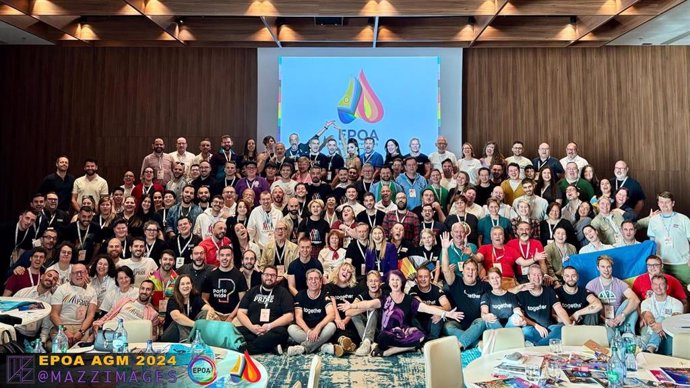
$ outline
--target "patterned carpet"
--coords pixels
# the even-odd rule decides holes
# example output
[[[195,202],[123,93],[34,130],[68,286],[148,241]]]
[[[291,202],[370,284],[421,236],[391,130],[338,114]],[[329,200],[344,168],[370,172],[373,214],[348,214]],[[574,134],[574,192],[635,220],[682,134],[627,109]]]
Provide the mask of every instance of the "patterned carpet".
[[[424,359],[422,354],[418,352],[389,357],[359,357],[351,356],[339,358],[330,356],[322,357],[323,362],[320,387],[352,387],[363,388],[386,387],[424,387]],[[304,387],[308,380],[310,366],[313,355],[303,355],[290,357],[274,355],[263,355],[254,357],[265,366],[270,375],[268,388],[289,388],[297,381],[301,381]],[[476,348],[462,353],[463,367],[481,355]]]

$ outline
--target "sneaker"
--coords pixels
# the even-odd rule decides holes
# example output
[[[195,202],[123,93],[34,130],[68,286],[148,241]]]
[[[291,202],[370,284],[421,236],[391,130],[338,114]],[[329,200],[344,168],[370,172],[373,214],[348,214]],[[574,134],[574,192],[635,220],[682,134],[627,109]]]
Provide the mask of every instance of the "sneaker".
[[[343,349],[341,345],[335,345],[330,343],[326,343],[321,346],[320,351],[322,354],[329,355],[333,355],[337,357],[341,357],[344,353]]]
[[[356,346],[350,338],[346,336],[340,336],[337,341],[339,345],[341,345],[345,352],[353,352],[356,350]]]
[[[371,343],[369,339],[364,339],[360,345],[356,350],[354,354],[357,356],[366,356],[370,354],[371,350]]]
[[[284,354],[283,353],[283,350],[281,345],[279,344],[278,344],[275,349],[277,354],[280,355]]]
[[[295,345],[293,346],[289,346],[287,350],[287,355],[290,356],[298,355],[303,354],[305,353],[305,349],[304,346],[300,345]]]

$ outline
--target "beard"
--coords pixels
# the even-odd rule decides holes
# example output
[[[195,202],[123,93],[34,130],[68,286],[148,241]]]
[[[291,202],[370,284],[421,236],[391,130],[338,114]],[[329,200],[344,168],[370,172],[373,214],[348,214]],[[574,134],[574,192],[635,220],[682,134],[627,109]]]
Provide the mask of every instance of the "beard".
[[[395,205],[397,205],[398,210],[405,210],[407,206],[407,204],[403,202],[399,202]]]

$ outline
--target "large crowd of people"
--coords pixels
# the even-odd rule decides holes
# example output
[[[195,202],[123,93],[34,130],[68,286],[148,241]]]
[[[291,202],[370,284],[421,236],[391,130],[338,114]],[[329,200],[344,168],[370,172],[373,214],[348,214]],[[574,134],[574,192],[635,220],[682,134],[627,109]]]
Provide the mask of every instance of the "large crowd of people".
[[[659,352],[668,348],[662,319],[688,311],[690,219],[674,211],[674,196],[667,191],[656,195],[657,210],[642,215],[647,196],[622,159],[611,170],[595,170],[570,142],[562,159],[554,158],[547,143],[540,144],[533,160],[525,156],[522,142],[513,142],[510,156],[504,157],[495,141],[486,143],[478,156],[473,144],[462,144],[462,155],[453,155],[443,135],[436,140],[436,151],[425,156],[418,139],[410,139],[406,155],[395,138],[384,142],[385,156],[374,150],[376,139],[364,139],[361,153],[356,138],[339,145],[335,139],[314,137],[303,144],[295,133],[285,145],[267,135],[261,152],[254,138],[247,140],[241,153],[234,151],[232,137],[224,135],[215,151],[209,138],[200,141],[198,155],[188,151],[186,138],[177,138],[175,151],[166,154],[164,139],[155,139],[139,170],[124,171],[122,184],[101,178],[95,158],[83,161],[84,176],[71,176],[69,156],[57,157],[55,172],[45,177],[19,217],[1,229],[3,295],[43,300],[53,306],[49,317],[35,324],[18,328],[20,339],[40,339],[47,347],[61,324],[71,344],[90,340],[106,322],[118,318],[151,320],[154,340],[174,343],[187,338],[197,319],[230,321],[246,339],[249,354],[276,352],[292,355],[319,352],[340,356],[344,354],[385,356],[421,348],[424,342],[442,336],[455,336],[461,349],[475,347],[486,329],[521,327],[527,342],[540,346],[559,336],[564,325],[604,325],[612,336],[616,330],[632,329],[641,337],[646,351]],[[646,237],[656,242],[656,254],[645,258],[647,273],[639,275],[631,285],[613,276],[614,260],[604,251],[596,261],[599,277],[580,285],[578,270],[568,264],[569,256],[636,244]]]

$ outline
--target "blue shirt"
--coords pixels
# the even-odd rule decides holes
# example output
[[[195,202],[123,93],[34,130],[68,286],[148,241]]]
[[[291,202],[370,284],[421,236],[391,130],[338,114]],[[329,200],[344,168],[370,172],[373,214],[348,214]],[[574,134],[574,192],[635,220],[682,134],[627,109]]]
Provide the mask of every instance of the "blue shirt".
[[[402,188],[407,197],[407,209],[410,210],[414,209],[416,207],[421,205],[421,195],[422,191],[426,188],[427,182],[425,178],[420,174],[416,174],[415,179],[410,179],[407,175],[403,173],[397,177],[396,181]]]
[[[367,156],[367,154],[363,153],[359,156],[362,163],[362,164],[369,163],[375,168],[380,168],[384,165],[384,161],[383,156],[379,153],[375,151],[373,153]]]

